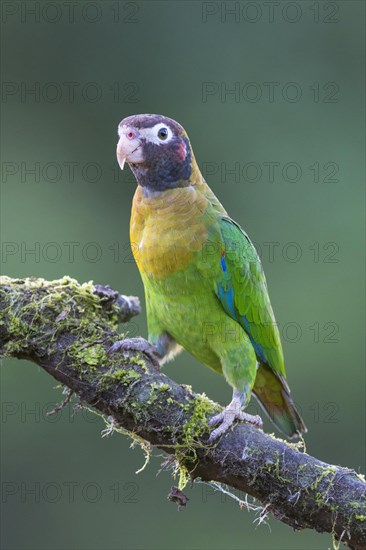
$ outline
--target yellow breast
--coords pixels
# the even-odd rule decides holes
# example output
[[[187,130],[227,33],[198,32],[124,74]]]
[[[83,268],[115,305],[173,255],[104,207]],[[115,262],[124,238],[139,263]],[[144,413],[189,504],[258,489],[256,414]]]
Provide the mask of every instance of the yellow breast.
[[[144,196],[142,188],[138,186],[134,197],[131,217],[130,230],[131,247],[137,264],[141,273],[158,279],[163,278],[185,268],[189,263],[196,252],[200,250],[207,239],[207,229],[203,222],[202,216],[208,205],[206,197],[193,187],[178,188],[151,195]]]

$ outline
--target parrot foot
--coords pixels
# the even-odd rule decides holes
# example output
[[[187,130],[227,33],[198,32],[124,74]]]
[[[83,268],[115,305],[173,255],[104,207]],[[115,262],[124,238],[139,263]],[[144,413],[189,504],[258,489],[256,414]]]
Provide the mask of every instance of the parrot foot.
[[[160,364],[158,358],[158,354],[155,348],[144,339],[140,337],[136,337],[134,338],[128,338],[123,340],[119,340],[116,342],[109,348],[108,353],[111,353],[123,351],[139,351],[145,354],[156,368],[160,370]]]
[[[235,420],[237,420],[251,424],[258,428],[263,428],[263,423],[261,417],[258,415],[252,415],[241,410],[241,404],[240,400],[234,398],[226,408],[220,413],[212,417],[209,421],[209,425],[213,426],[220,423],[218,427],[211,432],[209,439],[210,443],[214,441],[231,427]]]

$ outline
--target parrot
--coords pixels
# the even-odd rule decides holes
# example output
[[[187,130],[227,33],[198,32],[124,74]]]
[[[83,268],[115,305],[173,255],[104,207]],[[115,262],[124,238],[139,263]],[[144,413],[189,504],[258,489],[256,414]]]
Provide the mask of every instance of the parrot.
[[[137,182],[130,219],[130,239],[132,251],[144,285],[149,339],[133,338],[118,341],[112,346],[113,351],[131,349],[144,351],[158,368],[173,358],[184,349],[206,366],[223,375],[233,392],[231,402],[208,421],[211,429],[209,441],[214,441],[229,430],[236,420],[263,428],[261,416],[249,414],[245,410],[253,394],[274,425],[289,438],[302,436],[307,430],[293,401],[287,381],[280,335],[271,305],[266,280],[259,256],[250,238],[238,223],[232,219],[206,182],[197,164],[188,135],[179,123],[166,116],[154,114],[142,114],[125,117],[118,126],[117,159],[121,170],[127,162]]]

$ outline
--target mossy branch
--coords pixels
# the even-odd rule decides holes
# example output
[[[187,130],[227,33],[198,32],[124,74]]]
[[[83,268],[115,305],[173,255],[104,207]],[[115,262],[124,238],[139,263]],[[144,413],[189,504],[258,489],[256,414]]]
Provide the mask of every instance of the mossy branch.
[[[202,395],[194,394],[188,387],[179,385],[157,370],[142,352],[107,353],[110,346],[121,337],[117,332],[118,324],[139,313],[139,302],[137,298],[122,296],[109,288],[88,283],[81,285],[68,277],[50,282],[34,278],[21,280],[2,277],[0,281],[0,356],[32,360],[78,396],[81,402],[96,409],[119,426],[175,457],[181,468],[190,478],[223,483],[251,495],[278,519],[296,529],[310,528],[322,532],[332,533],[333,537],[354,549],[366,549],[366,485],[362,477],[352,470],[327,464],[297,450],[292,446],[249,425],[239,424],[216,444],[208,445],[209,428],[206,420],[221,407]],[[179,501],[179,489],[173,498]]]

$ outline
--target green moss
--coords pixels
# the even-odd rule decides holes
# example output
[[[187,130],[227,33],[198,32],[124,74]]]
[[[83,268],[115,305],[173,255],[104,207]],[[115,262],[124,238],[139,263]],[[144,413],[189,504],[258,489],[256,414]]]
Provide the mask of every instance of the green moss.
[[[135,356],[130,356],[128,359],[129,363],[135,364],[143,368],[145,372],[147,372],[147,368],[146,363],[143,359]]]
[[[355,518],[358,520],[362,521],[366,521],[366,515],[355,515]]]
[[[102,307],[101,298],[96,294],[92,282],[79,285],[77,281],[68,277],[53,281],[29,278],[22,280],[11,279],[7,277],[0,277],[0,284],[5,288],[7,305],[0,313],[0,323],[8,325],[12,334],[12,341],[7,348],[7,353],[9,354],[26,347],[27,342],[31,340],[40,346],[44,340],[48,353],[52,352],[53,335],[66,330],[70,334],[78,335],[83,331],[83,340],[93,342],[101,336],[103,326],[115,330],[118,324],[118,317],[112,313],[104,311]],[[91,366],[99,361],[100,350],[90,350],[83,354],[86,363]],[[25,306],[19,308],[19,301],[25,291],[30,295],[30,302]],[[49,322],[48,331],[43,330],[48,321]]]
[[[190,412],[190,418],[183,426],[183,445],[192,446],[193,441],[201,437],[204,433],[209,431],[208,419],[217,411],[217,406],[203,394],[199,394],[194,398],[193,409],[192,408],[191,403],[183,406],[185,410]]]
[[[189,413],[189,419],[183,425],[182,435],[179,439],[179,443],[174,445],[176,461],[176,473],[179,477],[178,487],[182,491],[191,477],[192,470],[194,469],[197,457],[197,449],[203,449],[204,445],[200,442],[200,438],[211,430],[208,421],[213,414],[217,412],[218,408],[216,404],[207,398],[205,394],[198,394],[189,402],[185,404],[178,403],[184,413]],[[173,431],[176,427],[167,427],[168,430]],[[167,402],[173,402],[173,399],[168,398]]]
[[[332,486],[333,481],[336,475],[337,471],[335,467],[325,467],[318,465],[315,466],[320,470],[319,474],[313,482],[307,489],[311,489],[315,494],[315,501],[318,506],[332,510],[336,507],[329,501],[328,493]]]
[[[177,463],[178,467],[177,472],[179,476],[178,487],[182,492],[190,480],[191,474],[187,467],[181,464]]]
[[[89,336],[92,343],[88,344],[87,339],[83,337],[84,344],[80,344],[79,342],[75,342],[69,347],[67,351],[71,359],[75,361],[75,367],[83,377],[97,372],[97,367],[102,367],[108,363],[108,357],[104,347],[100,344],[93,342],[98,339],[93,334]]]
[[[121,369],[116,372],[116,373],[112,375],[111,379],[114,381],[122,382],[123,384],[127,380],[129,381],[141,378],[141,374],[140,374],[135,371],[131,369]]]
[[[98,371],[98,382],[101,390],[108,390],[115,384],[123,385],[127,385],[136,380],[140,379],[142,375],[131,368],[115,368],[113,358],[106,356],[109,363],[113,362],[110,367],[106,372],[102,372]]]
[[[12,338],[6,347],[6,355],[21,353],[30,342],[47,355],[60,354],[56,343],[65,333],[69,343],[60,359],[61,363],[66,353],[70,356],[81,378],[96,373],[98,367],[107,369],[114,364],[114,358],[106,353],[103,343],[107,330],[116,330],[118,326],[118,314],[102,307],[102,297],[95,293],[95,287],[91,281],[80,285],[77,281],[66,276],[59,280],[51,281],[30,278],[19,280],[0,277],[0,292],[6,292],[6,305],[0,312],[0,323],[5,324],[10,328]],[[145,362],[132,356],[130,361],[146,369]],[[20,307],[25,292],[29,295],[29,303]],[[121,372],[120,377],[125,378]]]
[[[107,357],[105,350],[103,346],[99,344],[88,346],[79,346],[79,344],[74,344],[74,348],[77,348],[73,351],[70,351],[70,355],[82,362],[93,368],[104,363]]]
[[[147,407],[151,405],[158,400],[158,395],[160,388],[160,384],[156,382],[152,382],[150,388],[149,397],[147,401],[143,403],[144,408]]]
[[[131,411],[136,419],[145,418],[148,409],[150,414],[154,414],[154,408],[159,409],[173,404],[181,409],[181,414],[190,418],[183,424],[182,431],[175,426],[166,425],[163,430],[174,440],[175,438],[179,441],[172,445],[176,459],[176,472],[179,476],[179,488],[182,490],[190,478],[197,456],[196,451],[199,448],[204,448],[204,444],[199,440],[203,435],[210,431],[208,420],[217,410],[218,406],[210,400],[204,395],[192,395],[192,399],[185,403],[175,400],[173,396],[165,395],[170,389],[169,384],[157,382],[152,382],[146,395],[144,395],[144,389],[139,395],[139,401],[131,404]],[[192,468],[188,467],[191,462]]]
[[[131,384],[140,379],[143,375],[131,368],[120,368],[121,354],[107,354],[104,343],[108,330],[114,331],[118,328],[120,311],[117,305],[112,306],[112,310],[104,308],[102,302],[103,298],[98,295],[92,282],[81,284],[67,276],[55,281],[46,281],[38,278],[32,279],[16,280],[5,277],[0,277],[0,293],[5,293],[6,305],[0,312],[0,324],[8,326],[12,333],[12,340],[8,345],[6,350],[8,355],[23,351],[29,341],[36,345],[42,354],[42,346],[47,354],[60,353],[57,343],[65,334],[65,351],[71,360],[70,366],[75,368],[82,378],[87,380],[93,377],[98,381],[100,390],[107,390],[115,384]],[[131,354],[127,362],[138,366],[138,371],[149,372],[143,354],[138,357]],[[135,434],[129,434],[133,441],[141,444],[148,458],[147,444]],[[110,430],[126,433],[122,428],[111,424]],[[29,303],[21,306],[25,291],[29,296]],[[155,390],[166,392],[170,388],[166,383]],[[151,394],[151,399],[157,396],[154,390]],[[139,404],[135,403],[136,409],[141,408]],[[60,355],[60,363],[64,359]]]
[[[349,505],[350,507],[355,509],[360,507],[361,505],[361,503],[357,501],[353,501],[349,503]]]
[[[8,325],[10,330],[13,335],[18,336],[23,335],[26,333],[27,327],[26,323],[21,320],[22,319],[10,313],[8,319]]]
[[[290,479],[280,474],[281,470],[280,465],[281,454],[277,451],[276,451],[274,459],[268,460],[264,466],[263,469],[268,472],[273,474],[276,478],[278,480],[283,481],[281,482],[286,483],[290,482]],[[285,469],[283,466],[282,469],[283,473],[285,473]]]
[[[316,466],[316,467],[321,469],[322,470],[320,474],[313,483],[310,488],[316,491],[319,485],[323,480],[329,476],[331,476],[331,478],[329,481],[329,485],[330,485],[334,478],[336,474],[336,468],[334,467],[328,467]]]
[[[21,317],[16,315],[12,310],[11,306],[2,312],[2,317],[7,317],[6,323],[12,336],[12,340],[7,344],[6,349],[7,354],[12,354],[21,351],[25,347],[26,343],[27,336],[29,332],[29,328],[26,322]],[[5,324],[5,321],[0,321],[4,324]]]

